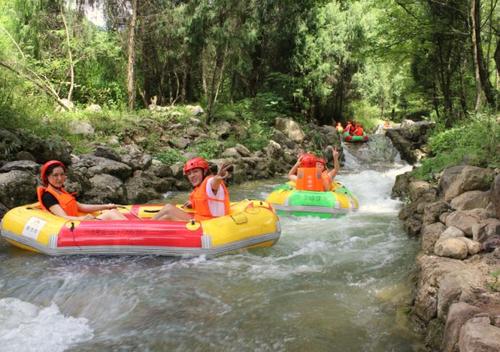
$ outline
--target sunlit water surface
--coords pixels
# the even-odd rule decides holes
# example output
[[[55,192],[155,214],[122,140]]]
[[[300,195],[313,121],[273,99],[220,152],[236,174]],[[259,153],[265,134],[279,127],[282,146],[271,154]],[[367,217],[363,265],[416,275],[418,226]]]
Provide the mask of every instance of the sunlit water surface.
[[[0,351],[310,351],[415,351],[420,349],[419,338],[412,333],[405,316],[410,296],[410,283],[417,244],[406,236],[396,215],[400,204],[388,197],[396,174],[404,170],[396,166],[384,171],[350,171],[348,159],[346,171],[337,178],[359,196],[361,209],[341,219],[281,218],[282,234],[278,243],[272,248],[245,251],[212,259],[203,258],[181,259],[148,256],[136,257],[74,257],[52,258],[15,249],[3,241],[0,246]],[[282,179],[231,186],[231,199],[256,198],[263,199]],[[181,200],[186,194],[170,194],[171,199]]]

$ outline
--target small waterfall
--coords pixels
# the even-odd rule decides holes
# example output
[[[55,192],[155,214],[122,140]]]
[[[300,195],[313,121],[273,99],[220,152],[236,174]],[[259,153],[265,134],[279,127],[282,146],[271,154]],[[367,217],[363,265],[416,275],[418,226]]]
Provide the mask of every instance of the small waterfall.
[[[369,141],[365,143],[350,143],[342,142],[342,145],[344,157],[344,168],[348,170],[364,170],[369,169],[384,170],[395,167],[393,165],[403,165],[399,152],[394,147],[390,139],[381,133],[376,135],[371,135]]]

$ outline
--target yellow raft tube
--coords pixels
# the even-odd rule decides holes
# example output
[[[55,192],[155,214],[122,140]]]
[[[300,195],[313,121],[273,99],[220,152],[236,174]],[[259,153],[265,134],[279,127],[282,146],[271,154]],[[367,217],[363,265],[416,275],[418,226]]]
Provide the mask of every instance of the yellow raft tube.
[[[198,222],[192,220],[188,222],[151,220],[152,216],[161,209],[162,205],[135,205],[123,206],[118,209],[129,219],[123,220],[101,221],[97,220],[81,221],[66,220],[41,209],[38,203],[15,208],[6,213],[1,224],[1,234],[9,243],[21,248],[54,256],[79,254],[90,255],[140,255],[197,256],[202,255],[213,256],[244,248],[269,247],[277,242],[281,233],[279,220],[272,206],[267,202],[255,200],[246,200],[231,204],[231,211],[229,215]]]

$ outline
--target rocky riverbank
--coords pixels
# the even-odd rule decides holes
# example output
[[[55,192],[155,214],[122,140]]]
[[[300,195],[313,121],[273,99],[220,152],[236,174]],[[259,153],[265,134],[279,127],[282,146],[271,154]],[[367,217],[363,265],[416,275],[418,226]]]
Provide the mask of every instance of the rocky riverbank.
[[[461,352],[500,351],[500,170],[485,169],[477,167],[462,165],[449,168],[443,171],[435,184],[413,179],[409,173],[398,176],[393,191],[393,196],[400,197],[408,201],[399,214],[409,235],[421,237],[421,251],[417,258],[418,275],[412,313],[412,318],[424,332],[426,345],[432,351]]]
[[[132,138],[126,135],[113,146],[98,144],[93,146],[93,152],[80,155],[73,154],[71,145],[65,141],[51,140],[44,140],[25,131],[19,130],[11,131],[0,128],[0,156],[0,217],[9,209],[19,205],[36,201],[35,187],[40,183],[38,175],[40,167],[44,162],[53,159],[59,159],[69,166],[68,173],[67,190],[78,193],[78,199],[83,202],[94,203],[113,202],[123,204],[136,204],[161,199],[167,191],[189,190],[190,186],[182,173],[183,162],[168,164],[154,158],[140,146],[141,136],[137,135]],[[332,126],[308,126],[309,133],[293,120],[285,118],[276,118],[269,143],[261,150],[251,152],[244,144],[238,144],[222,151],[218,158],[208,161],[214,166],[228,161],[235,166],[230,183],[240,183],[248,180],[263,179],[286,173],[296,160],[297,150],[325,150],[328,145],[340,146],[339,137]],[[187,148],[201,139],[224,140],[229,134],[238,135],[238,127],[223,122],[211,129],[193,116],[193,123],[186,126],[179,125],[172,127],[162,135],[166,143],[176,148],[186,160],[196,155]]]

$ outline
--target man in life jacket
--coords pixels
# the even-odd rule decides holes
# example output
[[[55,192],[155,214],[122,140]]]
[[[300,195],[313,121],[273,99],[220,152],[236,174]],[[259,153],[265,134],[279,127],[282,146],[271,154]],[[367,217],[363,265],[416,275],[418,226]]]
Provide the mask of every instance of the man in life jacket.
[[[358,136],[362,136],[364,135],[364,131],[361,125],[362,124],[356,123],[355,128],[353,134],[353,135]]]
[[[52,160],[45,163],[41,168],[40,174],[43,185],[37,188],[37,194],[38,200],[42,209],[69,220],[126,220],[127,218],[117,210],[115,204],[105,204],[101,205],[95,204],[83,204],[78,202],[73,195],[67,192],[64,188],[64,184],[66,180],[66,168],[64,164],[57,160]]]
[[[329,171],[326,167],[326,162],[323,158],[319,158],[312,154],[307,153],[302,155],[291,169],[289,172],[288,176],[291,181],[295,181],[297,190],[320,191],[329,191],[331,188],[332,181],[337,174],[340,168],[339,159],[339,153],[336,148],[332,148],[332,154],[334,162],[334,169]]]
[[[228,175],[231,165],[223,165],[215,176],[210,173],[208,161],[200,157],[196,157],[186,162],[183,169],[183,173],[188,179],[194,189],[189,196],[189,201],[182,206],[194,209],[194,219],[198,221],[226,215],[230,213],[230,203],[229,194],[224,182]],[[188,221],[193,219],[193,215],[179,208],[172,204],[166,204],[152,219],[160,220]]]

